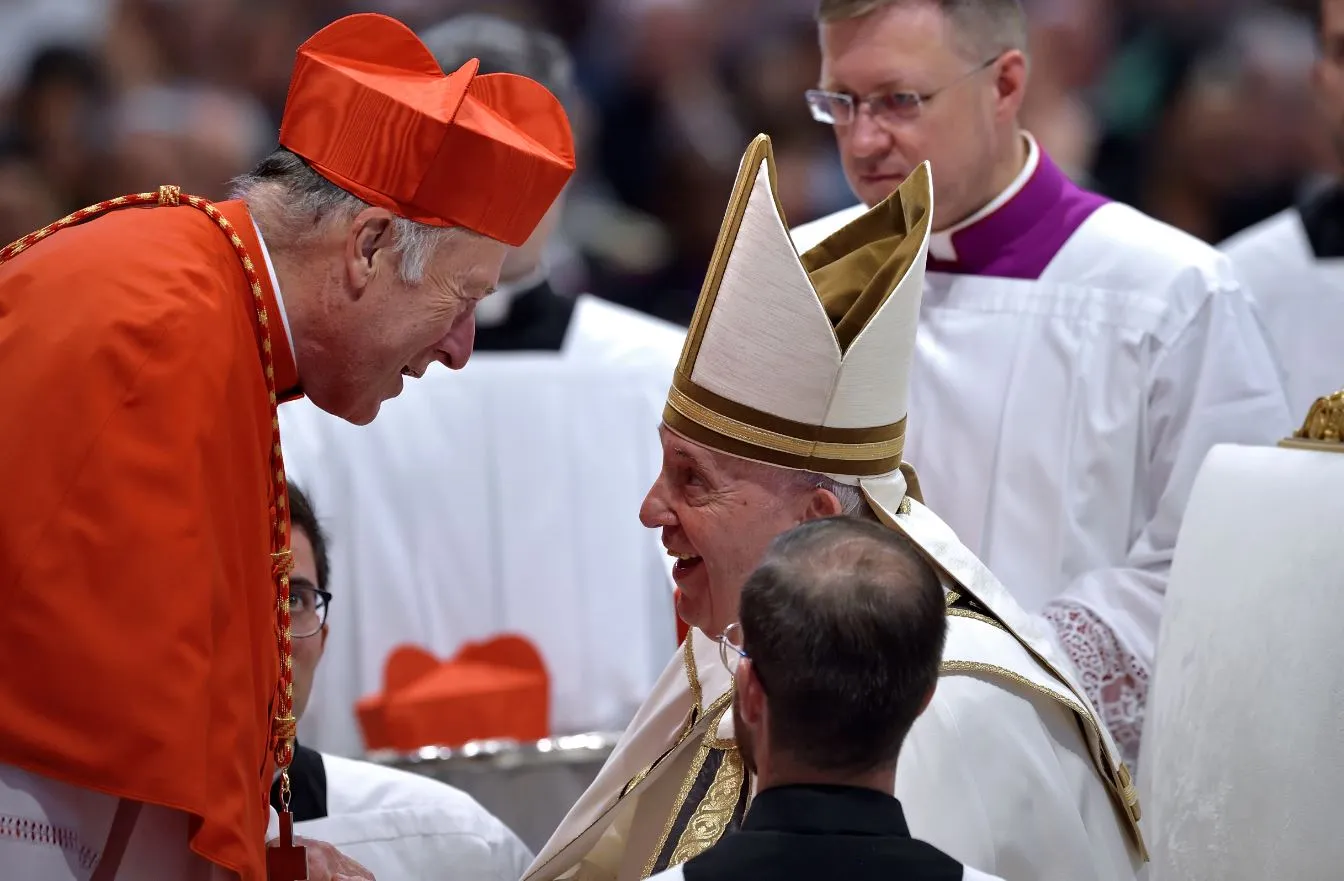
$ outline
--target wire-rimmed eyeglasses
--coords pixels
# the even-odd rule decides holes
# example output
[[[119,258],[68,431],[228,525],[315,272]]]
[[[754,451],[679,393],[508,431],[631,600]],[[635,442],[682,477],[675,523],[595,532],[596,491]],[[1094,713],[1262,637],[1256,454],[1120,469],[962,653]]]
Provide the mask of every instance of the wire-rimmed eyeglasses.
[[[740,661],[748,657],[747,653],[743,647],[742,629],[740,623],[732,623],[720,635],[715,638],[719,644],[720,660],[728,671],[735,677]]]
[[[291,633],[293,638],[305,638],[317,635],[324,627],[328,609],[332,596],[330,592],[306,585],[290,584],[290,605]]]
[[[993,65],[1001,58],[1002,53],[991,58],[939,88],[923,93],[911,91],[889,91],[861,98],[849,93],[820,90],[806,90],[805,98],[813,119],[824,124],[847,126],[854,122],[860,109],[866,105],[874,120],[880,123],[897,124],[911,121],[920,115],[924,105],[940,94],[952,88]]]

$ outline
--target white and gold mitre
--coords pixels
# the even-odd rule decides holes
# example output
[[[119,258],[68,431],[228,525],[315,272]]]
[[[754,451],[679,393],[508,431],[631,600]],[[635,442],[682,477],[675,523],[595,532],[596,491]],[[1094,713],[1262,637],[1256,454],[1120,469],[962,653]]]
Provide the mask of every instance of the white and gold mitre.
[[[671,430],[713,449],[777,466],[827,474],[849,484],[883,487],[881,505],[899,504],[906,488],[900,469],[906,421],[908,388],[932,217],[932,187],[929,163],[922,163],[890,197],[800,256],[794,249],[776,193],[776,171],[769,137],[758,135],[745,154],[669,394],[663,420]]]

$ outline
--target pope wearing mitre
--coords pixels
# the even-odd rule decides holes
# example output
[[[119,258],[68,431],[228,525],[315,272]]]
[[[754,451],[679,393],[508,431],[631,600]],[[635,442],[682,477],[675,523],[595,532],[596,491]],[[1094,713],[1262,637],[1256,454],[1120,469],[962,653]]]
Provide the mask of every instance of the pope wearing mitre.
[[[902,752],[896,788],[912,833],[969,866],[1015,881],[1117,880],[1134,878],[1146,855],[1137,824],[1139,810],[1129,774],[1058,646],[920,499],[914,472],[902,459],[907,393],[932,215],[930,165],[921,165],[893,195],[801,256],[793,248],[778,200],[770,141],[761,135],[746,152],[667,401],[661,433],[665,464],[640,513],[646,525],[658,529],[677,562],[678,614],[692,629],[596,778],[537,857],[525,880],[636,881],[685,862],[737,827],[752,801],[753,783],[733,736],[732,683],[714,639],[736,621],[739,589],[773,537],[806,518],[844,514],[876,520],[909,536],[941,573],[947,594],[948,635],[942,675],[930,706],[914,724]]]

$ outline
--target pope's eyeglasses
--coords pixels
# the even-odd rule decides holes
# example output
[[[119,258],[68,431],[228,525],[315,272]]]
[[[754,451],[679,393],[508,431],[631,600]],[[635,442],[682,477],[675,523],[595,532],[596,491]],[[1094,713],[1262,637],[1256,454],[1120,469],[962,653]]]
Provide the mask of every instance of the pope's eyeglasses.
[[[720,635],[715,638],[719,645],[720,659],[726,669],[735,677],[741,660],[748,657],[747,652],[742,648],[743,642],[741,623],[732,623]]]

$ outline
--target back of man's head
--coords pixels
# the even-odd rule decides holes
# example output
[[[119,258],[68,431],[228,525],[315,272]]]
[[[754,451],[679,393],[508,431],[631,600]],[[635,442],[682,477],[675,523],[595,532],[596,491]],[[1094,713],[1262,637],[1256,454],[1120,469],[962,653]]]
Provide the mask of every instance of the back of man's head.
[[[955,28],[960,47],[978,63],[994,53],[1013,49],[1027,51],[1026,17],[1020,0],[818,0],[816,19],[823,23],[859,18],[890,6],[923,4],[935,6]]]
[[[466,14],[451,18],[426,30],[420,37],[443,69],[450,72],[473,58],[480,59],[480,74],[509,73],[525,76],[541,84],[557,97],[572,117],[577,93],[572,61],[562,41],[547,33],[489,14]]]
[[[779,537],[742,590],[740,618],[745,650],[765,695],[770,753],[787,757],[792,764],[825,773],[856,774],[894,766],[901,744],[936,685],[946,633],[945,598],[938,577],[905,536],[878,524],[848,516],[810,521]]]

